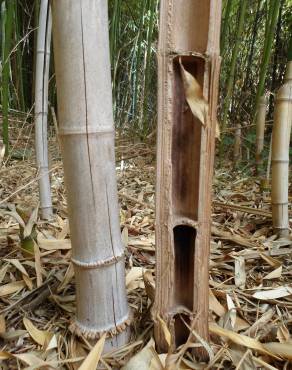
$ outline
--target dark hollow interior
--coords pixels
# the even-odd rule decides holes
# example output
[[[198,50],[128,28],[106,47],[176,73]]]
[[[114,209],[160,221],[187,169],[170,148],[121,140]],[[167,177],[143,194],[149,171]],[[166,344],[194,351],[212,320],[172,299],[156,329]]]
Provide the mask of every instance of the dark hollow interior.
[[[174,213],[178,215],[190,218],[195,221],[197,220],[197,214],[199,191],[200,149],[201,151],[201,124],[199,120],[193,116],[185,98],[184,89],[179,60],[175,59],[173,63],[174,70],[173,103],[172,152],[172,195],[173,199]],[[201,78],[204,72],[204,60],[197,57],[189,56],[181,58],[185,69],[195,77],[200,84],[202,83]]]
[[[188,310],[193,311],[193,300],[194,268],[195,248],[196,234],[196,230],[190,226],[184,225],[179,225],[173,228],[174,238],[175,260],[175,285],[174,294],[175,304],[178,305],[185,306]]]
[[[191,325],[190,320],[188,316],[183,314],[178,314],[174,316],[174,323],[175,339],[175,343],[176,347],[180,346],[186,342],[190,333],[190,331],[183,321],[184,320],[190,327]]]
[[[193,311],[193,297],[194,289],[193,285],[194,281],[194,266],[195,252],[196,230],[192,227],[185,225],[179,225],[173,228],[175,256],[175,274],[174,278],[175,282],[174,297],[174,306],[183,308],[184,306],[188,311]],[[189,335],[189,331],[181,319],[179,314],[175,316],[175,335],[176,345],[178,346],[186,341]],[[185,322],[189,323],[188,316],[184,315]]]

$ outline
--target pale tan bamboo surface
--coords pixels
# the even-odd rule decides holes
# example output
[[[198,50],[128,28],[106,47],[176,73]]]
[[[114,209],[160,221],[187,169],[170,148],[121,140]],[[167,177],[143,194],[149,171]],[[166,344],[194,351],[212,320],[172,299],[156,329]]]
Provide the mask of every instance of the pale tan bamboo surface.
[[[129,310],[126,295],[125,283],[124,250],[120,232],[116,177],[115,172],[114,138],[108,32],[107,2],[90,0],[72,2],[68,0],[52,2],[54,49],[58,103],[59,135],[61,143],[68,202],[72,247],[72,262],[74,266],[76,283],[76,318],[74,329],[77,335],[83,335],[88,338],[98,338],[104,333],[108,334],[107,348],[116,347],[126,344],[128,337],[126,328],[129,324]]]
[[[289,222],[288,207],[289,203],[288,196],[289,174],[289,158],[290,138],[292,119],[292,76],[289,71],[291,68],[291,61],[288,66],[288,67],[284,85],[280,88],[276,96],[273,131],[272,142],[272,191],[271,195],[272,201],[272,213],[274,230],[281,236],[287,236],[289,233]]]

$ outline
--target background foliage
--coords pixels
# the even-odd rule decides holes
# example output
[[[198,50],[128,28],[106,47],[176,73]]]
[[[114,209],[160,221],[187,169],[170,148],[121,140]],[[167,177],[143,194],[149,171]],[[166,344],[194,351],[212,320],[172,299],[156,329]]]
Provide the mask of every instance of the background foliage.
[[[156,56],[158,29],[158,0],[137,1],[133,0],[109,0],[109,30],[112,70],[112,80],[115,120],[117,127],[137,132],[143,136],[154,130],[156,123]],[[275,30],[271,39],[271,53],[264,85],[264,91],[269,98],[268,117],[268,134],[271,130],[274,95],[283,80],[292,25],[292,0],[248,0],[244,20],[243,31],[240,36],[240,46],[236,59],[234,78],[232,84],[232,97],[228,110],[226,126],[221,134],[223,146],[232,147],[235,126],[239,123],[243,129],[243,148],[247,147],[252,150],[251,144],[254,140],[253,118],[256,109],[255,101],[266,45],[267,35],[270,25],[270,14],[275,2],[280,3]],[[33,95],[36,31],[38,19],[39,1],[23,0],[1,0],[1,7],[1,95],[1,106],[5,117],[5,108],[25,112],[31,111],[34,99]],[[238,27],[240,0],[224,0],[221,38],[222,60],[220,99],[219,103],[220,113],[225,99],[227,81],[230,74],[230,67],[235,41],[238,36]],[[50,104],[56,105],[56,94],[53,63],[51,63],[50,95]]]

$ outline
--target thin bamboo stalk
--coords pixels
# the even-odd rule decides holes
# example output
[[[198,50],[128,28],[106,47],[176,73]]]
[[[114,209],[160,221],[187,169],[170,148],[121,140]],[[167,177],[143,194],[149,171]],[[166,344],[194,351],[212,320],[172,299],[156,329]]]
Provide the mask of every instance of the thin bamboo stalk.
[[[269,151],[267,164],[266,177],[266,181],[267,185],[269,184],[270,180],[271,167],[272,151],[272,136],[271,134],[269,146]]]
[[[264,89],[266,77],[267,72],[271,54],[274,37],[278,17],[279,13],[280,3],[282,3],[278,0],[270,0],[270,7],[268,19],[266,26],[266,31],[264,47],[260,71],[259,81],[256,94],[255,102],[255,106],[254,121],[255,119],[260,97],[264,94]]]
[[[16,77],[17,81],[16,92],[18,96],[19,105],[18,107],[21,111],[25,111],[25,102],[24,98],[23,81],[22,57],[22,55],[21,48],[20,46],[16,48],[17,69],[17,75]],[[19,19],[19,4],[17,3],[15,7],[15,43],[17,44],[21,38],[20,34]]]
[[[222,138],[221,136],[221,141],[219,147],[219,152],[220,158],[221,160],[223,155],[224,149],[224,142],[223,138],[225,134],[225,130],[227,125],[228,112],[230,108],[231,99],[235,73],[236,62],[240,46],[241,38],[241,34],[242,34],[245,16],[247,5],[247,0],[241,0],[239,8],[239,19],[238,26],[236,30],[236,38],[234,46],[232,53],[232,57],[231,61],[230,68],[227,80],[226,95],[224,101],[222,117],[221,132]]]
[[[35,78],[35,136],[36,162],[40,176],[39,183],[40,213],[42,219],[52,219],[53,213],[49,173],[48,145],[47,136],[48,99],[48,88],[50,57],[51,31],[52,26],[51,11],[48,0],[41,0],[39,16],[39,24],[37,38],[37,50]]]
[[[234,158],[234,162],[235,166],[239,163],[242,158],[241,141],[241,125],[239,122],[236,126],[235,133],[234,150],[233,156]]]
[[[292,118],[292,80],[290,72],[286,76],[285,84],[278,90],[275,106],[272,142],[272,189],[271,193],[272,203],[272,214],[274,231],[280,236],[287,236],[289,233],[288,198],[288,187],[289,165],[289,149]],[[291,65],[289,61],[289,70]]]
[[[10,57],[9,57],[11,45],[13,26],[13,17],[15,4],[15,0],[10,0],[5,2],[6,6],[5,23],[5,27],[3,55],[2,78],[2,98],[3,120],[2,125],[3,129],[2,133],[3,137],[3,142],[5,146],[5,155],[8,155],[9,151],[9,127],[8,123],[9,101],[9,93],[10,71]]]
[[[132,107],[132,112],[134,117],[137,114],[138,108],[139,84],[141,84],[141,61],[143,42],[143,31],[145,19],[145,15],[146,1],[144,1],[140,6],[141,8],[140,13],[139,26],[137,31],[138,33],[136,39],[132,60],[131,73],[132,71],[134,76],[133,79],[133,88]]]
[[[232,0],[227,0],[226,8],[224,14],[224,18],[222,22],[222,28],[220,42],[220,48],[221,54],[222,56],[225,50],[225,47],[227,39],[227,32],[230,21],[230,16],[232,8]]]
[[[143,82],[142,96],[143,111],[141,108],[140,116],[139,118],[141,122],[140,126],[147,130],[145,123],[149,103],[148,94],[150,92],[151,76],[150,69],[151,65],[152,53],[151,54],[154,26],[155,12],[156,4],[157,0],[149,0],[149,8],[150,18],[148,23],[147,40],[147,50],[145,56],[145,70]]]
[[[209,275],[208,271],[210,235],[211,201],[211,188],[214,156],[216,116],[219,70],[219,44],[221,9],[221,1],[215,0],[162,0],[160,11],[160,29],[158,55],[158,124],[156,218],[156,285],[155,300],[152,312],[155,325],[154,333],[159,351],[167,352],[168,348],[159,316],[165,321],[171,333],[173,349],[186,341],[190,332],[183,321],[192,325],[201,338],[208,339],[208,289]],[[195,109],[202,100],[208,105],[207,113],[200,116],[194,114],[187,102],[186,86],[197,91],[191,105]],[[206,358],[206,353],[200,348],[196,354],[201,358]],[[188,85],[186,77],[190,78]]]
[[[264,136],[265,128],[266,108],[266,100],[265,96],[262,96],[259,101],[257,116],[256,125],[256,164],[257,172],[258,172],[262,163],[262,153],[264,146]]]
[[[107,349],[125,344],[128,339],[129,314],[125,286],[124,251],[120,233],[114,150],[114,131],[112,106],[107,5],[107,0],[52,0],[53,18],[53,35],[58,104],[59,133],[64,164],[65,182],[67,192],[72,246],[72,261],[74,265],[76,280],[76,302],[77,306],[76,319],[73,328],[78,335],[84,335],[90,338],[98,338],[103,332],[108,332]]]

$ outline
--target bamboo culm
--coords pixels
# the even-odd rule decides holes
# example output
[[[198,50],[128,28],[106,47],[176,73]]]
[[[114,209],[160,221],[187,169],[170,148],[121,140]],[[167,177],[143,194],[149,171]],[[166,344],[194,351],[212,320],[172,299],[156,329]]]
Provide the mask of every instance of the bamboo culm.
[[[274,38],[274,35],[277,23],[280,5],[280,0],[270,0],[270,6],[269,17],[266,26],[266,31],[264,47],[262,60],[260,69],[260,73],[259,80],[255,101],[255,107],[254,120],[256,119],[256,115],[260,97],[263,95],[264,91],[265,81],[271,54],[272,46]]]
[[[211,195],[215,140],[216,115],[220,61],[219,52],[219,42],[221,15],[221,2],[217,0],[200,1],[188,0],[162,0],[160,4],[160,25],[158,49],[158,114],[156,206],[156,283],[155,298],[152,311],[154,322],[154,334],[158,351],[166,353],[169,349],[169,345],[165,339],[165,332],[162,327],[160,317],[167,324],[171,337],[171,350],[186,342],[190,335],[189,326],[204,340],[208,341],[208,287],[209,275],[208,268],[210,239]],[[187,86],[197,86],[200,97],[204,97],[206,115],[199,115],[190,109],[187,91]],[[195,356],[201,360],[206,360],[208,355],[203,348],[195,348]],[[203,126],[204,116],[206,121]]]
[[[107,4],[107,0],[84,0],[80,1],[62,0],[52,0],[53,18],[53,34],[58,106],[59,135],[61,143],[67,194],[72,247],[72,261],[74,265],[76,284],[76,319],[71,328],[78,334],[92,339],[100,337],[104,332],[108,333],[106,350],[125,344],[128,339],[129,312],[126,295],[125,282],[124,251],[120,232],[114,150],[114,131],[112,107]]]
[[[243,0],[240,2],[239,15],[239,20],[238,27],[236,31],[236,38],[234,46],[232,53],[232,57],[231,61],[230,70],[227,81],[226,94],[224,101],[222,117],[221,133],[222,135],[221,141],[219,147],[219,152],[220,158],[221,160],[223,155],[224,149],[224,142],[223,138],[227,124],[228,110],[229,112],[232,93],[232,89],[234,80],[236,63],[237,58],[239,50],[241,38],[241,34],[242,34],[245,16],[247,4],[247,0]]]
[[[53,215],[49,171],[48,149],[47,134],[48,102],[48,85],[49,75],[50,55],[51,33],[52,26],[51,11],[48,0],[41,0],[39,15],[39,24],[37,36],[37,48],[35,82],[35,137],[36,161],[40,177],[39,182],[40,212],[42,219],[51,219]]]
[[[234,164],[236,167],[242,158],[241,137],[242,134],[241,131],[241,125],[239,122],[236,126],[235,134],[234,149],[234,157],[233,155],[234,160]]]
[[[266,107],[266,100],[265,96],[262,96],[259,101],[257,116],[256,125],[256,162],[257,172],[258,172],[262,163],[262,153],[264,146],[264,135],[265,127]]]
[[[225,47],[227,39],[227,32],[229,24],[230,19],[230,15],[232,7],[232,0],[227,0],[226,8],[224,14],[224,18],[222,24],[222,28],[220,40],[220,51],[222,56],[224,52],[225,51]]]
[[[277,94],[274,115],[274,123],[272,141],[272,190],[271,194],[272,202],[272,213],[274,230],[280,237],[289,235],[288,197],[288,186],[289,164],[289,149],[292,118],[292,74],[291,72],[292,62],[290,61],[287,68],[287,72],[284,85],[279,90]]]
[[[5,22],[5,37],[3,49],[3,55],[2,78],[2,97],[3,121],[2,125],[3,129],[2,136],[3,134],[3,142],[5,146],[5,154],[8,155],[9,149],[9,127],[8,123],[9,101],[9,97],[10,69],[10,52],[12,36],[13,26],[13,19],[15,3],[15,0],[10,0],[5,2],[6,7]]]

